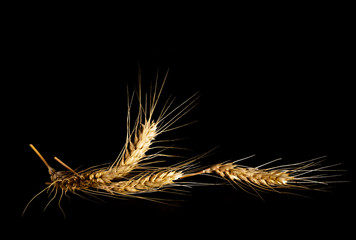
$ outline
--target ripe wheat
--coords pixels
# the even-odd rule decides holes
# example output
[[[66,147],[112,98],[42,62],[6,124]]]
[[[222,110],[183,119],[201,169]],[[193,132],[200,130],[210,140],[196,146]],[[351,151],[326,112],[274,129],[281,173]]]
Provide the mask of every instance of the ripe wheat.
[[[174,181],[180,179],[183,175],[183,173],[179,171],[163,171],[154,174],[150,174],[136,178],[125,181],[122,181],[114,183],[109,186],[109,190],[110,190],[116,193],[123,194],[131,194],[136,193],[151,192],[163,187],[174,183]]]
[[[259,195],[258,190],[278,191],[280,189],[320,189],[316,185],[325,185],[329,183],[326,179],[335,175],[324,174],[336,165],[322,166],[323,157],[299,163],[283,165],[267,168],[261,168],[280,160],[280,158],[256,167],[249,167],[238,165],[237,163],[250,157],[232,162],[219,163],[210,167],[200,168],[204,170],[197,171],[197,160],[203,157],[204,155],[167,167],[159,167],[154,165],[154,160],[172,156],[163,153],[168,147],[152,147],[157,142],[156,138],[163,133],[184,126],[172,127],[175,123],[192,109],[196,105],[197,93],[173,108],[174,99],[168,99],[161,108],[160,112],[156,113],[158,104],[167,76],[167,72],[159,88],[157,79],[149,95],[142,96],[140,83],[136,93],[138,101],[138,113],[133,125],[131,121],[132,99],[128,100],[127,133],[126,142],[121,152],[115,161],[105,167],[92,167],[79,171],[74,170],[56,157],[54,159],[67,169],[67,171],[57,171],[49,165],[45,159],[31,143],[30,146],[40,158],[48,169],[51,181],[48,186],[32,198],[24,209],[24,213],[32,200],[42,193],[51,189],[50,193],[54,195],[48,203],[45,208],[56,198],[58,191],[60,191],[59,204],[64,194],[70,192],[74,194],[84,193],[90,195],[117,197],[138,196],[144,193],[163,191],[168,187],[191,186],[199,185],[191,182],[185,182],[181,179],[190,178],[199,175],[215,175],[225,179],[244,190]],[[151,153],[154,148],[161,150]]]

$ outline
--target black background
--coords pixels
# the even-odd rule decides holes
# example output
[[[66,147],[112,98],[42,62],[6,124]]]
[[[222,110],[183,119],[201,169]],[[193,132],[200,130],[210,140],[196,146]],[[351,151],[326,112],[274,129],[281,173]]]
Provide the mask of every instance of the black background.
[[[9,158],[12,182],[10,203],[11,221],[22,232],[46,237],[45,229],[51,230],[52,234],[65,236],[70,232],[76,236],[100,234],[117,238],[123,234],[153,236],[162,236],[165,230],[169,230],[171,235],[188,235],[195,234],[205,236],[216,233],[228,236],[247,234],[254,236],[278,236],[283,233],[292,236],[348,234],[354,211],[353,161],[354,135],[354,95],[351,72],[353,51],[348,15],[332,7],[322,10],[318,7],[311,10],[266,12],[262,15],[251,10],[250,14],[230,13],[221,18],[213,14],[198,17],[189,23],[165,22],[171,11],[155,17],[154,21],[148,23],[144,18],[135,23],[135,15],[125,21],[119,20],[113,15],[98,17],[94,14],[76,13],[59,14],[51,17],[52,12],[13,19],[7,39],[5,68],[8,72],[5,80],[11,84],[3,90],[4,94],[11,92],[10,102],[15,102],[15,107],[10,107],[9,124],[12,133],[9,143],[17,148]],[[327,164],[343,163],[338,167],[349,171],[337,180],[347,180],[352,182],[336,184],[328,193],[307,191],[299,193],[309,198],[267,193],[262,194],[263,200],[227,185],[192,188],[188,196],[167,196],[180,204],[176,207],[137,199],[123,200],[107,199],[105,204],[92,203],[74,196],[61,200],[66,216],[65,220],[55,201],[46,211],[41,212],[48,200],[44,194],[34,200],[23,218],[20,213],[33,195],[41,190],[48,179],[47,170],[27,144],[33,143],[56,169],[61,169],[52,159],[57,156],[73,168],[109,162],[115,159],[124,143],[127,99],[126,86],[132,92],[137,86],[138,65],[142,72],[142,80],[147,89],[159,70],[160,80],[169,67],[169,76],[164,91],[163,99],[173,94],[179,103],[198,91],[200,96],[199,103],[180,123],[197,122],[185,128],[168,133],[163,138],[187,137],[177,145],[191,149],[178,153],[190,157],[219,146],[212,155],[201,161],[207,164],[236,159],[256,154],[256,158],[249,160],[244,164],[254,166],[281,157],[288,163],[301,161],[328,154]],[[220,180],[212,178],[202,180],[215,182]]]

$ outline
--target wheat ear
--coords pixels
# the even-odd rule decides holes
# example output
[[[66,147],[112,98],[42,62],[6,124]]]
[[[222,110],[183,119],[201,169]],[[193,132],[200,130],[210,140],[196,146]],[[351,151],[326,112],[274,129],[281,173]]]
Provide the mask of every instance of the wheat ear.
[[[136,177],[126,181],[122,181],[113,183],[108,187],[107,191],[117,194],[123,195],[156,191],[160,188],[173,184],[175,180],[177,180],[184,175],[181,171],[160,171],[162,172],[147,174],[140,177]]]
[[[226,163],[219,163],[198,172],[186,174],[180,178],[190,177],[203,174],[215,174],[235,184],[244,190],[249,191],[244,187],[251,187],[257,194],[257,190],[271,190],[275,191],[282,188],[289,189],[303,189],[322,190],[321,185],[324,186],[330,183],[341,182],[343,181],[326,181],[329,179],[340,175],[335,175],[325,174],[325,172],[333,171],[334,172],[343,170],[338,170],[330,169],[340,164],[324,166],[321,164],[324,160],[326,156],[322,156],[317,158],[302,162],[291,164],[281,165],[265,169],[261,168],[261,167],[280,160],[278,159],[268,162],[257,167],[248,167],[235,164],[243,159],[234,162]]]
[[[150,94],[152,95],[148,103],[147,96],[143,101],[141,85],[141,71],[138,76],[139,87],[136,94],[139,102],[139,107],[137,117],[132,130],[131,129],[131,113],[132,101],[134,96],[133,94],[131,101],[128,93],[127,129],[126,142],[121,152],[115,161],[111,165],[109,169],[104,170],[100,170],[92,176],[107,179],[106,183],[125,177],[135,169],[138,168],[140,162],[145,160],[147,151],[149,150],[155,139],[161,132],[158,128],[159,118],[157,122],[153,121],[153,116],[166,80],[168,75],[168,70],[160,87],[158,87],[158,72],[157,75],[156,82],[154,88],[154,92]]]
[[[158,134],[157,129],[157,124],[152,121],[140,125],[135,133],[132,141],[129,140],[125,146],[124,154],[122,156],[119,162],[108,170],[105,177],[109,177],[111,179],[121,178],[125,176],[133,170],[137,168],[139,163],[145,159],[146,153],[150,148],[155,138]]]
[[[294,180],[294,177],[290,175],[289,171],[277,170],[267,170],[249,167],[240,167],[232,163],[225,164],[217,164],[212,167],[205,170],[204,173],[211,173],[213,172],[224,178],[226,178],[234,182],[238,181],[247,183],[256,186],[261,187],[265,187],[263,186],[269,187],[286,186],[289,182]]]
[[[164,132],[173,130],[189,124],[187,124],[172,128],[170,127],[177,121],[195,107],[195,103],[198,97],[196,93],[176,107],[172,109],[171,108],[175,99],[168,98],[155,120],[154,120],[155,111],[168,75],[168,71],[167,71],[162,83],[158,88],[158,72],[155,84],[148,100],[146,95],[144,101],[141,93],[140,72],[139,75],[139,88],[137,95],[139,102],[139,112],[132,131],[130,131],[130,119],[131,105],[130,100],[128,105],[127,132],[127,137],[125,145],[121,153],[108,170],[99,173],[99,175],[111,180],[119,179],[125,177],[135,169],[139,168],[140,163],[145,160],[150,160],[158,156],[163,156],[162,154],[154,153],[148,156],[147,153],[152,147],[157,136]],[[162,150],[168,149],[170,147],[163,147]],[[163,155],[167,157],[171,155]]]

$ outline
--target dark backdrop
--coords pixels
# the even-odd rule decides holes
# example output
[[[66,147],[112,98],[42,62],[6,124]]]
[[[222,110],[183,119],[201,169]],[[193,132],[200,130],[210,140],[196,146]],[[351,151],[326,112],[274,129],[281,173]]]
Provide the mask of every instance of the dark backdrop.
[[[7,66],[11,74],[6,77],[11,84],[12,97],[18,105],[12,114],[14,144],[21,156],[9,160],[21,177],[16,178],[13,199],[9,205],[12,211],[11,220],[25,232],[42,235],[41,230],[50,228],[54,233],[66,235],[68,231],[76,234],[103,234],[117,237],[129,233],[132,237],[140,234],[161,236],[166,228],[173,235],[203,234],[207,236],[215,232],[230,236],[242,234],[275,236],[287,229],[287,235],[293,235],[345,233],[349,231],[348,223],[354,212],[352,183],[337,184],[327,193],[309,191],[297,192],[305,197],[267,193],[262,194],[264,200],[229,186],[215,186],[192,188],[188,196],[170,196],[179,206],[171,206],[137,199],[125,200],[106,199],[104,204],[93,203],[74,196],[61,200],[67,216],[65,221],[55,201],[42,213],[48,200],[44,193],[32,203],[25,216],[21,218],[21,212],[32,196],[43,188],[48,180],[47,170],[27,144],[33,143],[56,168],[61,169],[52,159],[57,156],[73,168],[113,161],[124,145],[127,98],[126,86],[132,92],[137,86],[137,69],[141,68],[143,82],[146,87],[154,80],[158,71],[161,79],[169,67],[169,74],[163,97],[176,96],[179,103],[198,91],[200,96],[199,103],[180,123],[197,122],[185,128],[168,133],[163,138],[187,138],[176,144],[192,150],[178,153],[189,157],[219,146],[202,164],[233,160],[255,154],[257,158],[248,160],[245,164],[255,166],[282,156],[286,164],[325,155],[329,156],[325,164],[343,163],[337,168],[349,171],[337,180],[353,180],[354,116],[354,96],[350,73],[350,34],[342,20],[335,22],[335,18],[314,17],[311,13],[307,19],[298,15],[288,18],[287,14],[281,18],[252,20],[227,19],[228,24],[213,25],[214,21],[193,25],[189,32],[177,25],[166,28],[160,25],[140,24],[131,28],[136,35],[131,35],[104,24],[95,25],[91,20],[86,24],[56,21],[48,23],[44,20],[20,21],[10,38]],[[216,182],[220,180],[212,178],[203,180]]]

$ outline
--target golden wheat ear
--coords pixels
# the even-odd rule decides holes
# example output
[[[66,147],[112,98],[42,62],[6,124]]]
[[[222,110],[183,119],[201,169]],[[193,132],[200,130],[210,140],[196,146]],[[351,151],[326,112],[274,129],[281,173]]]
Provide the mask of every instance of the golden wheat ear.
[[[141,84],[141,76],[139,72],[139,88],[132,96],[128,98],[127,129],[126,142],[121,152],[110,168],[107,173],[110,179],[119,179],[125,177],[134,170],[138,169],[142,167],[141,162],[151,160],[156,157],[161,156],[170,156],[168,155],[164,155],[162,152],[170,148],[166,147],[152,146],[157,142],[156,139],[160,134],[188,125],[190,123],[179,126],[173,126],[176,122],[196,106],[198,95],[197,93],[176,106],[173,107],[175,99],[170,97],[163,103],[160,111],[157,111],[162,92],[169,72],[167,71],[161,84],[158,83],[158,72],[154,85],[150,87],[150,92],[145,94],[142,93]],[[131,113],[134,96],[138,97],[138,113],[134,122],[131,121]],[[148,154],[151,149],[156,149],[156,152]],[[159,142],[164,142],[164,140],[159,140]]]
[[[254,156],[249,157],[232,162],[219,163],[198,172],[185,175],[181,178],[196,176],[202,174],[216,174],[232,183],[247,192],[260,196],[258,191],[265,191],[286,192],[282,190],[298,189],[309,190],[322,190],[331,183],[340,183],[346,181],[333,180],[337,177],[343,176],[340,174],[331,174],[329,173],[341,172],[345,170],[339,170],[333,168],[341,164],[325,165],[321,164],[325,161],[326,156],[324,156],[301,162],[276,166],[268,168],[262,168],[281,160],[280,158],[268,162],[256,167],[248,167],[236,164],[236,163]]]

